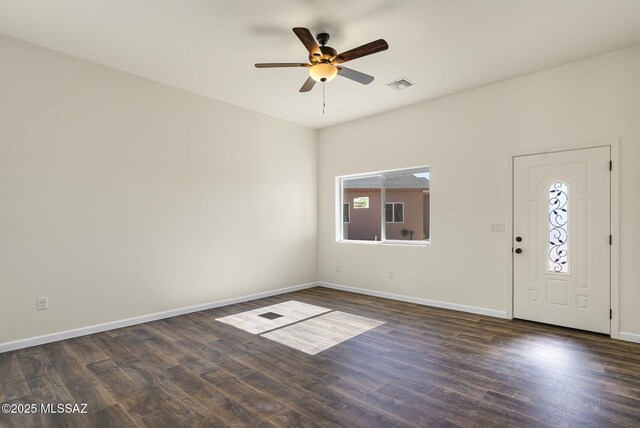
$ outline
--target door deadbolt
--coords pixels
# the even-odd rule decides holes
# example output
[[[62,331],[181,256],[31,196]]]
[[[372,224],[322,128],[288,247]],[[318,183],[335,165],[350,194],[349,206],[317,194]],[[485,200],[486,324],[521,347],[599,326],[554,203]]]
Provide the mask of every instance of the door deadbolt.
[[[518,236],[515,238],[516,242],[520,242],[522,241],[522,237]]]

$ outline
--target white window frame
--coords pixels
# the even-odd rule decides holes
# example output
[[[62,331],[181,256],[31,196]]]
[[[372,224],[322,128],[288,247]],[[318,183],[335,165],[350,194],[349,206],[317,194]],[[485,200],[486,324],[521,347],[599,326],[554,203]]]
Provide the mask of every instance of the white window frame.
[[[429,165],[418,166],[378,171],[365,173],[337,176],[335,179],[335,193],[336,197],[335,202],[340,209],[334,209],[335,215],[335,238],[337,243],[368,245],[386,245],[403,246],[424,247],[431,246],[431,233],[429,233],[429,239],[423,240],[396,240],[386,239],[386,221],[385,208],[386,204],[384,188],[384,182],[385,176],[401,173],[424,172],[426,169],[430,174],[431,170]],[[343,239],[342,235],[343,231],[343,217],[342,208],[344,203],[343,196],[342,182],[349,179],[371,177],[373,176],[380,176],[382,181],[381,190],[381,201],[380,206],[381,214],[381,235],[379,241],[372,241]],[[429,192],[431,195],[431,177],[429,177]],[[405,216],[403,206],[403,221]]]
[[[388,224],[400,224],[404,223],[404,202],[385,202],[385,223]],[[402,205],[402,221],[395,221],[395,217],[396,205]],[[386,221],[386,205],[392,205],[392,221]]]

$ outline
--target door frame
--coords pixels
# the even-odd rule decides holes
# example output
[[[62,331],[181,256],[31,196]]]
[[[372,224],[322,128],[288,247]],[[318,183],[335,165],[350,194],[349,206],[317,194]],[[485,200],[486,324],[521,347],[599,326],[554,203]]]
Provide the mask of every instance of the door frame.
[[[514,232],[513,228],[514,220],[514,161],[515,157],[602,147],[609,147],[611,151],[611,159],[613,166],[611,173],[610,211],[611,233],[613,237],[610,254],[610,303],[612,311],[611,328],[610,336],[615,339],[619,338],[620,303],[619,298],[619,242],[620,238],[619,227],[619,150],[620,138],[610,138],[606,139],[552,146],[543,146],[533,149],[524,149],[510,152],[508,156],[508,201],[508,215],[505,229],[508,233],[506,237],[505,256],[508,260],[507,283],[507,319],[513,319],[514,301],[513,248]]]

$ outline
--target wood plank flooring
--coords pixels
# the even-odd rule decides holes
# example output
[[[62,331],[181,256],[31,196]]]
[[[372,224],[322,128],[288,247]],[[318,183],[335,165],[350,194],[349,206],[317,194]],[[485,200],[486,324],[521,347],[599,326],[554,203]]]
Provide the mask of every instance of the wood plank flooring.
[[[610,339],[606,336],[521,321],[511,321],[353,294],[319,287],[292,293],[6,353],[0,354],[0,403],[87,403],[87,414],[47,414],[21,415],[0,413],[1,427],[184,427],[250,426],[441,427],[563,427],[640,426],[640,345]],[[386,322],[382,325],[313,356],[213,320],[220,317],[289,300],[301,301]]]

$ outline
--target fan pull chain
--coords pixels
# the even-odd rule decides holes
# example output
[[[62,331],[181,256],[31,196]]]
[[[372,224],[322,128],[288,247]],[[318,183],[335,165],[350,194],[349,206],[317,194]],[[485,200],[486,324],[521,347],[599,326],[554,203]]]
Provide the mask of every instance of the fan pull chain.
[[[323,106],[322,110],[323,116],[325,113],[326,100],[325,91],[325,84],[323,81]]]

